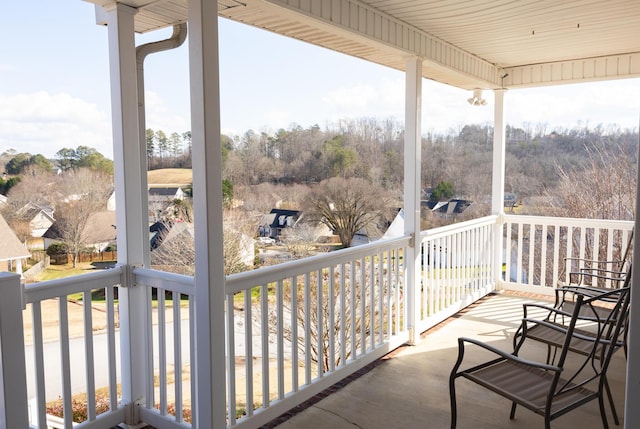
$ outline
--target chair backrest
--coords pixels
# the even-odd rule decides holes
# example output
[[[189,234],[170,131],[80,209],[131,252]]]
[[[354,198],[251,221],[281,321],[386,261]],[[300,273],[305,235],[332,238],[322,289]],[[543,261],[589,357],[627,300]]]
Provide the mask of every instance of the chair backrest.
[[[595,287],[617,288],[623,283],[624,275],[632,264],[634,228],[632,228],[629,234],[626,246],[620,249],[620,255],[619,259],[610,260],[588,259],[570,256],[565,258],[566,266],[568,277],[568,283],[562,279],[559,283],[560,286],[571,285],[585,285]]]
[[[521,337],[515,349],[517,355],[531,331],[531,338],[536,341],[543,341],[558,349],[553,355],[551,364],[563,369],[562,374],[558,373],[552,389],[554,396],[563,395],[582,387],[588,387],[600,382],[608,367],[614,352],[623,345],[628,317],[630,293],[629,281],[631,276],[629,272],[622,287],[617,289],[597,290],[591,288],[575,287],[569,289],[574,298],[571,302],[571,316],[563,309],[559,308],[550,312],[550,317],[541,320],[525,318],[522,325]],[[540,335],[540,328],[549,333],[545,341]],[[566,366],[569,355],[572,363]],[[604,307],[607,311],[603,312]]]
[[[564,383],[558,387],[558,392],[583,386],[596,380],[602,382],[601,378],[606,372],[615,351],[622,346],[626,330],[630,300],[630,290],[629,283],[631,275],[626,275],[624,287],[607,291],[598,295],[578,298],[571,321],[574,325],[571,330],[571,338],[567,335],[559,361],[564,365],[567,354],[573,347],[572,342],[579,338],[583,338],[585,342],[591,342],[592,346],[575,372],[569,377],[564,376]],[[590,331],[593,336],[589,341],[585,334],[580,330],[575,329],[575,325],[584,320],[585,311],[593,313],[588,322],[593,325]],[[610,311],[605,316],[599,309],[603,304],[610,306]]]
[[[632,253],[634,238],[633,240],[634,232],[634,228],[632,228],[629,237],[627,245],[621,259],[622,265],[620,268],[620,271],[624,271],[630,266],[632,259],[633,251]]]

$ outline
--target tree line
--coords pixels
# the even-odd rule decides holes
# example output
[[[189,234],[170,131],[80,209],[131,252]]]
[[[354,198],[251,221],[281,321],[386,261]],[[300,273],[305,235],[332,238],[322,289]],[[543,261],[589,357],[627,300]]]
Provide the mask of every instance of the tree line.
[[[226,209],[234,212],[235,223],[251,225],[259,214],[268,213],[278,199],[283,206],[304,211],[306,219],[326,223],[348,245],[349,237],[367,224],[388,222],[402,202],[402,190],[404,177],[404,132],[401,123],[390,119],[363,118],[355,120],[343,120],[322,130],[318,125],[305,128],[296,125],[273,132],[257,133],[250,130],[239,136],[221,136]],[[638,130],[624,130],[614,126],[550,130],[543,124],[518,127],[506,126],[506,191],[516,194],[519,200],[536,199],[537,203],[528,204],[526,210],[533,214],[594,218],[625,219],[633,215],[634,207]],[[430,133],[422,137],[422,187],[434,200],[445,200],[455,196],[476,203],[459,220],[488,214],[492,175],[493,129],[490,124],[469,124],[442,134]],[[0,155],[6,173],[0,180],[0,192],[9,196],[13,210],[27,202],[61,206],[66,202],[50,201],[62,195],[60,181],[72,182],[83,170],[106,175],[95,182],[112,191],[113,163],[91,148],[80,146],[75,149],[61,149],[51,161],[40,155],[9,151]],[[147,168],[191,167],[191,134],[147,129]],[[423,229],[453,221],[434,217],[428,211],[423,218]],[[101,205],[108,194],[84,190],[85,195],[99,195]],[[336,210],[340,205],[363,208],[356,214],[344,208]],[[294,237],[307,234],[289,234],[293,244]],[[251,227],[242,230],[250,233]]]
[[[404,131],[401,123],[392,119],[363,118],[355,120],[343,120],[323,130],[317,125],[306,128],[296,125],[273,132],[257,132],[250,130],[239,136],[220,136],[224,168],[223,177],[231,182],[234,187],[255,186],[263,183],[298,184],[318,183],[332,177],[359,177],[380,185],[386,189],[401,190],[404,173]],[[637,130],[621,129],[615,126],[560,128],[549,130],[545,123],[520,127],[506,126],[506,191],[525,197],[544,194],[558,186],[559,170],[583,170],[590,165],[587,149],[598,144],[619,149],[634,160],[638,138]],[[455,194],[478,201],[490,193],[493,141],[493,127],[488,124],[469,124],[442,134],[430,133],[422,137],[422,189],[433,189],[443,182],[450,184]],[[190,167],[190,133],[171,133],[167,140],[166,133],[149,129],[147,132],[149,167]]]

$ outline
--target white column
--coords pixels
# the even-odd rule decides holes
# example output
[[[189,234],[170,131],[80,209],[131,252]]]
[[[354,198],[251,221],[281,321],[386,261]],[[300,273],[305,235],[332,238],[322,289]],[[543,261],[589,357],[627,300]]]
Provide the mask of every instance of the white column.
[[[29,428],[26,377],[24,334],[22,329],[15,328],[23,326],[22,309],[22,288],[19,275],[0,272],[0,326],[0,429]]]
[[[405,280],[408,304],[408,325],[410,333],[410,343],[415,344],[419,341],[420,333],[416,331],[420,310],[418,297],[421,280],[420,225],[421,201],[421,117],[422,95],[422,60],[418,58],[411,58],[406,61],[405,116],[404,171],[404,192],[405,234],[412,236],[411,244],[404,256],[405,270]]]
[[[506,151],[504,97],[507,89],[498,89],[494,91],[495,97],[494,118],[493,154],[492,187],[492,214],[498,215],[499,219],[495,229],[494,242],[494,269],[493,276],[496,287],[501,289],[502,285],[503,234],[504,208],[505,168]]]
[[[219,75],[217,2],[205,0],[190,0],[188,6],[189,45],[193,181],[196,261],[195,274],[195,328],[196,394],[195,427],[199,429],[222,429],[226,427],[225,404],[226,400],[225,383],[226,374],[225,363],[224,275],[223,265],[222,182]]]
[[[630,307],[627,361],[626,390],[624,421],[624,425],[625,429],[634,429],[640,427],[640,388],[640,328],[640,305],[632,305]],[[633,261],[640,261],[640,224],[640,186],[640,169],[638,169],[638,175],[636,185],[636,198],[633,252]],[[636,304],[640,303],[640,263],[634,263],[632,267],[631,290],[631,304],[635,299]]]
[[[138,141],[139,137],[137,76],[134,29],[134,16],[137,10],[118,3],[105,9],[105,16],[108,27],[111,85],[111,92],[116,209],[118,263],[123,266],[125,273],[130,274],[132,267],[143,265],[145,252],[149,245],[144,232],[148,227],[147,208],[142,206],[143,194],[147,192],[143,178],[146,173],[145,159]],[[125,423],[132,425],[138,424],[137,404],[145,404],[145,389],[147,378],[147,350],[148,334],[145,328],[147,309],[148,289],[131,284],[133,276],[124,275],[122,285],[119,289],[120,340],[121,346],[122,396],[123,403],[129,406]]]

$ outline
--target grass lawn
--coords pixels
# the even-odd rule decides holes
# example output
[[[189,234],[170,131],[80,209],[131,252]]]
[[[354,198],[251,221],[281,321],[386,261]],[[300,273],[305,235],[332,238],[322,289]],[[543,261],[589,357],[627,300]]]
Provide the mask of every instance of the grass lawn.
[[[72,264],[60,265],[51,265],[44,271],[34,278],[39,282],[79,275],[89,273],[97,269],[90,263],[78,263],[75,269]]]
[[[192,169],[168,168],[166,169],[152,170],[148,172],[148,184],[150,185],[169,186],[167,185],[176,186],[185,186],[192,183]]]

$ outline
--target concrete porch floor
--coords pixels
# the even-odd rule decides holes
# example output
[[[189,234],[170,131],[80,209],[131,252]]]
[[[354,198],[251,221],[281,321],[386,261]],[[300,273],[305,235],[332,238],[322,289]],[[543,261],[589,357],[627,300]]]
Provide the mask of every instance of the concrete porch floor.
[[[526,302],[548,303],[544,298],[505,293],[487,297],[423,335],[420,345],[400,348],[341,387],[335,387],[315,400],[264,427],[282,429],[380,429],[399,428],[443,429],[450,427],[450,409],[448,379],[458,353],[457,338],[461,336],[476,338],[505,350],[512,350],[511,339],[522,318],[522,304]],[[458,379],[456,383],[458,410],[458,429],[490,429],[503,428],[524,429],[545,427],[543,418],[523,408],[519,407],[514,420],[509,419],[510,402],[464,379]],[[552,428],[602,429],[598,404],[595,400],[553,421]],[[623,421],[626,360],[623,352],[618,351],[614,356],[608,375],[619,417]],[[543,357],[546,347],[530,351]],[[616,428],[607,405],[609,426]],[[467,350],[467,363],[475,358]]]

